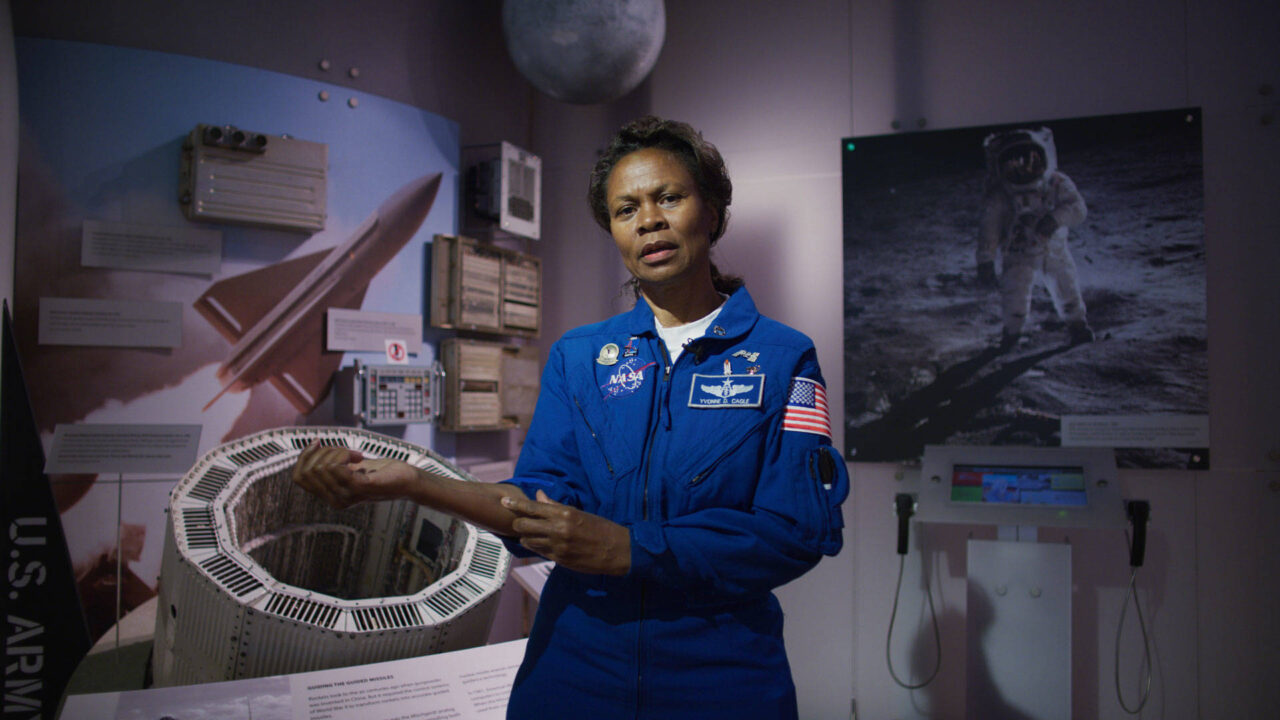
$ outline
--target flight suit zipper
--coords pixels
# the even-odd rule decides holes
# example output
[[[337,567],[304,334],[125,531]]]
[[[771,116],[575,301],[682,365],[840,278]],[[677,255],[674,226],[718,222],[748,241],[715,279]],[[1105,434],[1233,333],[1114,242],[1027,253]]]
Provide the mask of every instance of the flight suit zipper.
[[[649,520],[649,477],[652,466],[652,457],[659,426],[670,428],[669,401],[669,386],[673,364],[663,342],[659,339],[657,344],[664,368],[661,384],[655,391],[655,400],[658,405],[655,425],[650,428],[650,434],[647,447],[643,485],[643,498],[642,519]]]
[[[667,408],[672,365],[664,343],[658,338],[658,352],[662,359],[664,367],[661,385],[655,392],[655,400],[659,404],[657,421],[650,427],[643,478],[642,497],[642,519],[647,521],[650,515],[649,508],[649,478],[652,466],[652,457],[657,434]],[[648,585],[643,579],[640,583],[639,602],[639,622],[637,628],[637,646],[636,650],[637,666],[635,714],[638,719],[642,708],[644,665],[644,645],[643,638],[644,626],[647,610],[647,599]]]

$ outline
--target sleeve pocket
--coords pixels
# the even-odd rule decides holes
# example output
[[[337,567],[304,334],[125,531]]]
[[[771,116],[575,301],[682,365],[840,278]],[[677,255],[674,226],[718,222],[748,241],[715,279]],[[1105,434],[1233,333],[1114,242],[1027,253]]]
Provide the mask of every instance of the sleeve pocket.
[[[806,464],[810,489],[815,499],[819,522],[816,528],[818,548],[823,554],[832,556],[838,553],[842,546],[842,535],[843,523],[841,505],[849,494],[849,479],[846,464],[835,448],[829,445],[819,445],[811,450]]]

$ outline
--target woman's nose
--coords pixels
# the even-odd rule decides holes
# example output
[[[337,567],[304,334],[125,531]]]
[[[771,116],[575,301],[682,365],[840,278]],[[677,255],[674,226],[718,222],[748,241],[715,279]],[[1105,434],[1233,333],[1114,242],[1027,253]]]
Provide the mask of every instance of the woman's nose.
[[[651,232],[657,230],[663,229],[667,227],[667,222],[664,215],[659,207],[654,203],[647,203],[641,207],[640,216],[639,229],[641,233]]]

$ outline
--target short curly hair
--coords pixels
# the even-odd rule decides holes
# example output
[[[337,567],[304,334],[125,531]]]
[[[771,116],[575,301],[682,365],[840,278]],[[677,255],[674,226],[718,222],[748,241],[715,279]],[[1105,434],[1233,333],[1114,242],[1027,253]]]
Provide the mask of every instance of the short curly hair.
[[[631,122],[619,129],[607,147],[601,151],[596,164],[591,173],[587,199],[595,220],[606,231],[610,231],[610,215],[607,202],[607,182],[614,168],[621,159],[635,151],[651,148],[666,150],[679,158],[694,179],[700,194],[717,213],[718,221],[710,236],[712,245],[724,234],[728,220],[728,209],[732,196],[732,185],[723,159],[716,147],[702,137],[700,132],[687,123],[664,119],[654,116],[645,116]]]

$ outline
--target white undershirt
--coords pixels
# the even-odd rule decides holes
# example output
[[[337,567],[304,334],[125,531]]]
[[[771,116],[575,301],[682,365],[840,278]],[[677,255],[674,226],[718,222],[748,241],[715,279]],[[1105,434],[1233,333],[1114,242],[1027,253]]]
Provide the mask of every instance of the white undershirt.
[[[655,325],[658,335],[663,341],[667,348],[670,359],[673,364],[682,352],[685,345],[697,338],[702,337],[723,308],[723,303],[705,317],[686,324],[664,328],[655,317]]]

